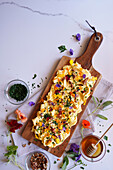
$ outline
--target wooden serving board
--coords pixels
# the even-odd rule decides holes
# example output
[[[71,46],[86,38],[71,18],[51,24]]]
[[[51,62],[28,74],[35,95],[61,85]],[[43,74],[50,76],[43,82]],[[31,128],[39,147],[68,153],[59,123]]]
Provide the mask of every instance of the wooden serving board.
[[[71,127],[71,132],[69,137],[65,139],[65,141],[60,145],[54,148],[45,147],[40,140],[35,141],[34,139],[35,139],[34,133],[31,132],[32,126],[32,119],[36,117],[37,116],[37,112],[40,108],[41,103],[37,103],[34,110],[31,115],[24,129],[22,134],[23,138],[24,138],[42,148],[56,156],[61,157],[72,135],[76,128],[79,123],[80,119],[82,116],[89,102],[94,91],[94,90],[98,84],[101,78],[101,74],[94,69],[92,65],[92,58],[94,54],[100,45],[102,41],[103,37],[101,33],[97,33],[99,40],[96,40],[95,34],[92,35],[90,39],[87,47],[86,50],[83,55],[75,59],[74,62],[76,62],[76,61],[84,68],[89,70],[92,76],[98,77],[97,78],[97,80],[92,90],[91,96],[87,99],[86,105],[82,105],[82,111],[78,114],[77,119],[77,124]],[[60,61],[55,70],[51,78],[42,95],[41,98],[46,99],[46,96],[49,91],[52,84],[52,81],[58,70],[63,68],[63,66],[69,64],[69,60],[72,58],[65,56],[63,56]]]

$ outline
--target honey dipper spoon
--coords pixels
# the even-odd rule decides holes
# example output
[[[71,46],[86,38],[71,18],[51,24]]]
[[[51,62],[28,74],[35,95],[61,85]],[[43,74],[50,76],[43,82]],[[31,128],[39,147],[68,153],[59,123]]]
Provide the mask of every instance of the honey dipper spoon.
[[[87,148],[86,152],[88,156],[92,156],[97,150],[97,146],[101,140],[108,131],[113,125],[113,122],[110,126],[104,133],[97,142],[98,143],[94,144],[93,143]]]

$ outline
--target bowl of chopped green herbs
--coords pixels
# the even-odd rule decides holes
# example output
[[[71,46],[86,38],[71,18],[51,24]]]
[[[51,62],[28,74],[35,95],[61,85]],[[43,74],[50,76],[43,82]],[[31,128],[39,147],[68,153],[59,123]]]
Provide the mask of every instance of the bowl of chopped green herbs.
[[[4,92],[5,92],[5,95],[6,97],[9,102],[15,105],[19,105],[23,103],[28,99],[30,91],[29,92],[29,88],[28,86],[24,81],[17,79],[10,81],[7,85]]]

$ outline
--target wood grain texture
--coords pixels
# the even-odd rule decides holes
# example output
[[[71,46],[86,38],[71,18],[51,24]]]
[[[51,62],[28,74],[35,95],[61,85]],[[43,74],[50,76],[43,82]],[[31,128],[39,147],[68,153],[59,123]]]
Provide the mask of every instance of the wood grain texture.
[[[45,147],[40,140],[35,141],[34,139],[35,139],[34,133],[31,132],[32,126],[32,119],[36,117],[37,116],[37,112],[40,108],[41,103],[37,103],[34,110],[31,115],[29,119],[25,128],[24,129],[22,134],[23,138],[24,138],[42,148],[56,156],[61,157],[63,153],[64,152],[67,145],[68,144],[71,137],[76,128],[79,123],[80,119],[82,116],[90,100],[93,93],[101,78],[102,77],[100,73],[95,70],[92,65],[92,58],[94,54],[99,47],[102,41],[103,37],[101,33],[97,33],[98,37],[99,35],[99,40],[96,40],[95,34],[92,35],[90,39],[87,47],[86,50],[83,55],[75,59],[74,60],[75,63],[76,61],[80,64],[81,64],[83,68],[87,69],[90,71],[91,75],[97,77],[97,80],[92,90],[92,92],[90,96],[87,100],[86,105],[82,105],[82,111],[78,114],[77,119],[77,124],[71,127],[71,132],[69,137],[65,139],[65,141],[60,145],[54,148]],[[60,61],[55,70],[51,78],[42,95],[41,98],[46,99],[46,96],[50,89],[52,84],[52,81],[58,70],[63,68],[63,66],[69,64],[69,60],[72,58],[65,56],[63,56]]]

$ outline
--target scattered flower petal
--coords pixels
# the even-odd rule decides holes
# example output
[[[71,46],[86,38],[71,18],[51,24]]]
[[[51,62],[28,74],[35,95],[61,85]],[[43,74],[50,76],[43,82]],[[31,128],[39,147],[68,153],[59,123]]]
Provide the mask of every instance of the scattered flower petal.
[[[78,32],[78,34],[76,34],[76,38],[79,42],[81,40],[81,36]]]
[[[16,115],[17,113],[17,118],[19,121],[20,119],[22,123],[23,121],[23,123],[27,121],[27,117],[25,117],[25,116],[20,110],[16,109],[15,112]]]
[[[73,56],[73,49],[71,49],[69,51],[71,56],[72,54]],[[70,61],[71,61],[71,60],[70,59]],[[72,61],[73,61],[73,60],[72,59]]]
[[[87,128],[92,129],[88,126],[90,126],[90,122],[86,120],[84,120],[82,122],[82,126],[85,128]]]
[[[30,105],[28,106],[32,106],[36,104],[32,101],[31,100],[28,104]]]

